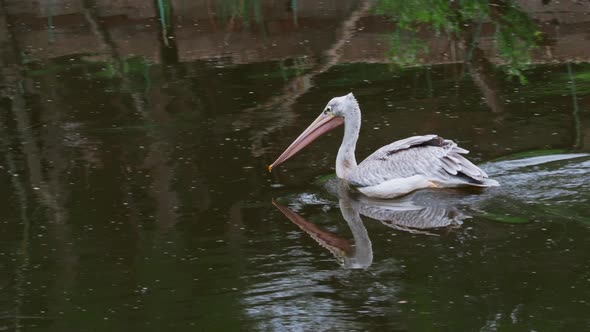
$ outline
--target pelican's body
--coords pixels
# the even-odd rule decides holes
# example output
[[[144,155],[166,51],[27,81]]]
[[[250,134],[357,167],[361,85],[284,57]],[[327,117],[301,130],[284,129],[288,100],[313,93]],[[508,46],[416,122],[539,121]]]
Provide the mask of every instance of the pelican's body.
[[[336,175],[368,197],[391,198],[401,196],[421,188],[443,188],[465,186],[487,187],[499,185],[497,181],[489,179],[486,173],[461,155],[469,152],[457,146],[453,141],[441,138],[435,135],[414,136],[394,142],[379,149],[359,164],[355,161],[355,149],[359,134],[361,121],[361,112],[355,97],[351,93],[345,96],[333,98],[320,115],[283,153],[268,169],[285,161],[322,134],[344,123],[344,137],[336,158]]]

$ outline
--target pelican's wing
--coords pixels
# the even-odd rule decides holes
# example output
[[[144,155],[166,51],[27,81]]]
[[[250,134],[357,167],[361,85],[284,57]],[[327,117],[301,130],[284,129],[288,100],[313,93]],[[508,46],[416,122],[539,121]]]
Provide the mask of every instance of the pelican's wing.
[[[392,179],[409,177],[416,175],[422,175],[433,181],[447,184],[458,183],[477,185],[484,185],[488,177],[486,173],[461,155],[469,152],[459,147],[453,141],[444,139],[436,135],[425,135],[423,136],[415,136],[400,140],[380,148],[360,163],[347,180],[352,184],[358,186],[367,186],[376,185]]]

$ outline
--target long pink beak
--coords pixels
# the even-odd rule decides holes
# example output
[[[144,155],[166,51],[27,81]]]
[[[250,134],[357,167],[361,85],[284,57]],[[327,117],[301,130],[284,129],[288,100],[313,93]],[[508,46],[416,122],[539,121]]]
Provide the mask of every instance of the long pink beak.
[[[325,115],[322,113],[319,117],[314,120],[310,126],[280,155],[275,162],[268,166],[269,173],[275,167],[282,163],[294,155],[306,146],[322,135],[339,126],[344,123],[344,118],[342,117],[331,115]]]

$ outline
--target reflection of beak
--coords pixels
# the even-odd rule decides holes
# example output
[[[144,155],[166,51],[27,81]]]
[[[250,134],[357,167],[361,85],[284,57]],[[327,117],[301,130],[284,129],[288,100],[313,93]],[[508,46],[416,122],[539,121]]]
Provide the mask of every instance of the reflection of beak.
[[[310,126],[281,154],[275,162],[268,166],[269,173],[273,167],[277,166],[291,157],[320,136],[344,123],[344,118],[342,117],[331,115],[325,115],[322,113],[319,117],[314,120]]]
[[[295,212],[288,208],[279,204],[273,199],[272,204],[276,207],[290,220],[308,234],[322,246],[329,250],[337,257],[351,256],[354,251],[353,245],[349,240],[342,238],[335,234],[324,230],[312,223],[308,221]]]

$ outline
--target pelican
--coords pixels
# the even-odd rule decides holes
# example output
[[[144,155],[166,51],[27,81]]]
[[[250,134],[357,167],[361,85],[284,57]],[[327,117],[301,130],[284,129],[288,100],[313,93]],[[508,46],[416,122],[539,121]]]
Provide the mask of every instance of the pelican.
[[[386,199],[401,196],[422,188],[450,188],[467,186],[476,187],[500,186],[498,182],[489,178],[486,173],[461,155],[469,152],[453,142],[435,135],[414,136],[396,141],[380,148],[359,164],[356,163],[355,149],[359,134],[361,122],[361,110],[353,93],[343,96],[332,98],[321,113],[301,135],[268,167],[269,171],[290,158],[321,135],[339,126],[344,124],[344,136],[336,158],[336,176],[361,193],[369,197]]]

